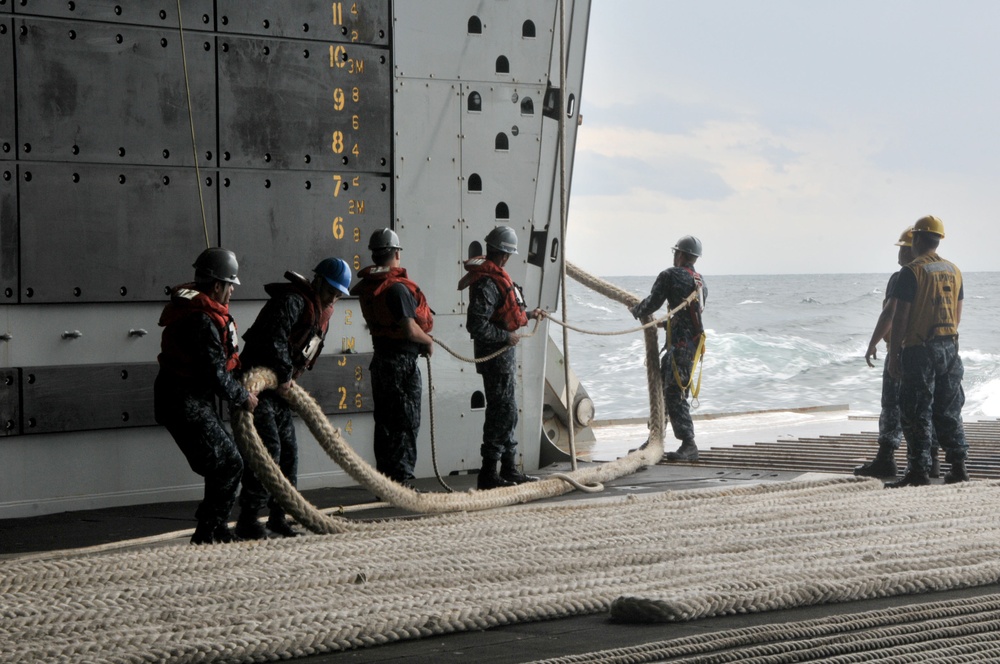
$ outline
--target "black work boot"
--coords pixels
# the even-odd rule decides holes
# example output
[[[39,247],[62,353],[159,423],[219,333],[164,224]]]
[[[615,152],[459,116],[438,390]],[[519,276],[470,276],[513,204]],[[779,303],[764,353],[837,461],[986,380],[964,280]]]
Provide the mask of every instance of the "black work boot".
[[[205,521],[199,520],[195,530],[191,538],[190,542],[195,545],[210,544],[214,543],[213,532],[217,525],[212,521]]]
[[[898,472],[893,450],[889,449],[884,451],[880,449],[873,460],[855,468],[853,472],[855,476],[883,478],[895,478]]]
[[[224,521],[213,529],[212,536],[214,543],[226,543],[239,542],[243,541]]]
[[[951,484],[969,481],[969,477],[964,460],[953,462],[949,471],[945,476],[944,481],[945,484]]]
[[[684,441],[677,451],[667,453],[665,456],[666,460],[675,461],[681,460],[686,461],[696,461],[698,458],[698,449],[694,441]]]
[[[939,448],[934,446],[931,450],[931,457],[932,465],[929,473],[929,477],[934,478],[941,478],[939,455]]]
[[[191,543],[196,545],[237,542],[242,541],[228,526],[224,520],[212,519],[207,520],[200,520],[191,539]]]
[[[926,486],[930,484],[930,480],[927,473],[923,471],[915,471],[909,468],[905,475],[900,479],[894,482],[885,483],[885,488],[900,488],[912,486]]]
[[[500,470],[499,474],[501,478],[515,484],[520,484],[538,481],[538,478],[521,473],[517,468],[514,454],[501,456]]]
[[[478,475],[477,484],[477,490],[486,490],[496,488],[515,486],[515,483],[501,477],[497,470],[497,461],[483,459],[483,465]]]
[[[235,530],[235,534],[243,540],[263,540],[267,539],[267,532],[265,528],[257,519],[257,510],[253,509],[242,508],[237,523]]]
[[[299,534],[290,526],[285,517],[285,511],[280,508],[273,508],[270,512],[266,525],[267,530],[274,534],[284,537],[295,537]]]

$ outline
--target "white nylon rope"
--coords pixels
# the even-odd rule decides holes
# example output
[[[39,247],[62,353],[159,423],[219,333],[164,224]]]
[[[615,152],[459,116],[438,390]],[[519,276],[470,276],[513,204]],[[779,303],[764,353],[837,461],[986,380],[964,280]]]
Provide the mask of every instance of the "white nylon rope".
[[[664,408],[659,367],[658,341],[655,326],[644,328],[651,415],[649,445],[615,461],[567,473],[556,474],[540,481],[485,491],[442,493],[420,493],[393,481],[378,472],[353,450],[337,428],[333,427],[313,398],[293,382],[286,398],[290,405],[301,417],[326,453],[358,483],[393,505],[418,513],[439,513],[448,511],[489,509],[558,496],[577,488],[599,490],[598,485],[634,472],[661,459],[663,453]],[[329,534],[343,531],[343,520],[324,515],[307,501],[287,480],[266,450],[253,425],[252,413],[238,409],[232,416],[234,437],[251,469],[279,504],[301,524],[312,532]],[[244,385],[254,393],[277,386],[276,377],[269,369],[255,368],[244,377]],[[637,302],[635,296],[591,275],[586,275],[588,285],[609,297],[626,304]],[[573,266],[569,266],[575,279],[586,274]],[[455,353],[439,342],[449,352]]]
[[[332,426],[312,397],[293,382],[287,399],[330,457],[356,481],[385,500],[410,511],[424,513],[489,509],[563,494],[572,489],[562,479],[544,479],[537,482],[487,491],[444,493],[420,493],[394,482],[372,468],[343,438],[338,430]],[[322,533],[342,532],[343,522],[322,515],[292,487],[269,456],[252,424],[252,413],[240,411],[233,414],[233,428],[236,439],[258,477],[274,498],[300,523],[313,532]],[[662,455],[662,438],[660,443],[612,462],[572,473],[572,478],[584,485],[606,482],[656,462]],[[271,370],[256,368],[245,377],[244,384],[253,391],[276,385],[276,378]]]
[[[1000,581],[1000,520],[993,515],[1000,498],[1000,483],[983,481],[889,492],[877,480],[846,479],[817,483],[804,482],[513,507],[501,510],[434,515],[422,519],[343,523],[342,534],[199,547],[181,546],[50,561],[7,561],[0,573],[0,662],[261,662],[472,629],[606,611],[637,596],[660,613],[656,619],[676,620],[984,585]],[[902,649],[909,636],[886,636]]]

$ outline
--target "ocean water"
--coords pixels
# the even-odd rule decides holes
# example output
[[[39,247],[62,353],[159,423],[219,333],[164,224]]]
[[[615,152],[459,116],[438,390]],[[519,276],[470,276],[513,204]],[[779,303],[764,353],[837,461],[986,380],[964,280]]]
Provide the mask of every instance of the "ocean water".
[[[868,368],[863,356],[879,313],[889,273],[881,274],[719,276],[704,274],[709,291],[704,318],[707,334],[701,390],[695,413],[727,413],[826,405],[848,405],[853,413],[863,415],[879,413],[884,342],[880,347],[877,368]],[[647,417],[648,407],[642,333],[619,336],[595,336],[569,331],[570,364],[595,403],[597,419]],[[965,420],[1000,417],[1000,272],[965,273],[965,298],[960,333],[961,356],[965,367]],[[625,308],[570,279],[568,290],[568,320],[581,328],[606,331],[626,329],[638,325]],[[656,276],[640,277],[609,277],[605,279],[643,298],[648,294]],[[562,329],[552,324],[550,334],[561,348]]]

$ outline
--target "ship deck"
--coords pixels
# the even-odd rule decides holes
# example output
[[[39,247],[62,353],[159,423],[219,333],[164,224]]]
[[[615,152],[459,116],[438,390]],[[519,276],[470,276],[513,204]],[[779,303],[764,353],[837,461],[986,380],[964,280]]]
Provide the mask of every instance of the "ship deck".
[[[696,463],[662,463],[607,484],[597,499],[631,494],[779,482],[846,473],[874,453],[876,421],[834,408],[793,412],[760,413],[753,416],[702,418],[697,427],[703,457]],[[543,621],[399,642],[357,650],[299,658],[308,662],[522,662],[625,647],[712,632],[960,598],[984,596],[999,592],[995,584],[946,592],[914,595],[662,624],[617,624],[602,614]],[[64,513],[30,518],[0,520],[0,560],[39,556],[68,549],[161,546],[187,546],[196,502],[178,502]],[[1000,443],[1000,421],[968,423],[970,438],[970,471],[974,478],[995,477],[996,446]],[[621,422],[597,427],[597,441],[586,453],[596,458],[611,458],[644,441],[646,427],[640,422]],[[309,490],[304,495],[320,508],[370,503],[374,496],[358,486]],[[387,519],[413,516],[385,506],[346,514],[352,519]],[[473,487],[475,475],[459,475],[445,478],[456,491]],[[441,490],[435,478],[419,480],[418,487],[428,490]],[[553,500],[595,499],[595,495],[574,492]],[[567,470],[568,463],[548,465],[540,474]]]

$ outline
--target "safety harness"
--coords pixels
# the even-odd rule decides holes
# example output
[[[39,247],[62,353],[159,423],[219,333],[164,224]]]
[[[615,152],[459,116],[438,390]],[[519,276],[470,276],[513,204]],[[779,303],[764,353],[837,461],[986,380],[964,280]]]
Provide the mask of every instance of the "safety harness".
[[[690,317],[694,333],[697,340],[692,362],[691,372],[686,383],[682,379],[679,372],[675,356],[671,352],[671,363],[674,379],[678,387],[684,392],[690,390],[693,399],[697,401],[700,391],[703,366],[701,365],[705,348],[706,338],[701,315],[704,308],[704,286],[702,276],[689,266],[682,266],[694,279],[697,296],[687,308],[687,312]],[[673,346],[671,323],[672,319],[668,319],[665,324],[666,332],[666,341],[663,352],[669,352]],[[698,369],[698,380],[696,385],[692,388],[696,365]],[[678,342],[678,346],[687,346],[687,341]]]
[[[263,287],[270,297],[279,297],[292,293],[300,295],[305,303],[304,315],[294,324],[289,336],[289,345],[292,352],[293,365],[300,370],[312,369],[322,349],[333,311],[333,305],[324,308],[310,282],[300,274],[288,270],[284,275],[288,282],[276,282],[267,284]]]

